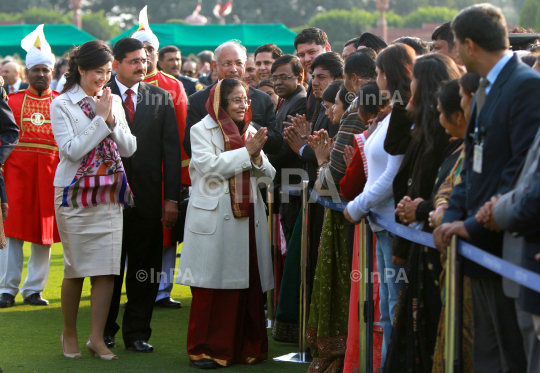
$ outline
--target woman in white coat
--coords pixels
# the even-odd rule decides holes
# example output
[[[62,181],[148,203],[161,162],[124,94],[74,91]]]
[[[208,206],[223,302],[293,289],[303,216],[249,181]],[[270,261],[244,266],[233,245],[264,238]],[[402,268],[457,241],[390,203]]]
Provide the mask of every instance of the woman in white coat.
[[[191,128],[192,159],[189,168],[192,184],[192,190],[187,212],[183,248],[176,282],[192,287],[192,300],[187,345],[191,366],[203,369],[210,369],[235,363],[254,364],[267,358],[268,342],[265,322],[263,292],[273,289],[273,277],[269,236],[265,206],[259,188],[271,182],[275,175],[274,169],[261,149],[266,141],[266,129],[262,128],[257,131],[249,124],[251,116],[249,93],[249,88],[244,82],[234,79],[224,79],[212,88],[206,107],[209,115]]]
[[[119,275],[122,238],[122,208],[132,204],[132,195],[124,172],[121,156],[128,157],[135,152],[137,143],[127,124],[121,98],[112,94],[109,88],[102,89],[110,78],[113,58],[111,50],[101,41],[91,41],[71,51],[69,58],[69,69],[63,93],[51,103],[51,123],[54,136],[59,148],[60,160],[54,180],[56,217],[63,248],[65,268],[61,295],[64,329],[61,338],[64,356],[71,358],[81,357],[77,338],[76,321],[84,278],[94,276],[91,294],[91,333],[86,345],[91,358],[96,354],[104,360],[117,360],[116,356],[107,348],[103,340],[103,334],[113,291],[114,275]]]

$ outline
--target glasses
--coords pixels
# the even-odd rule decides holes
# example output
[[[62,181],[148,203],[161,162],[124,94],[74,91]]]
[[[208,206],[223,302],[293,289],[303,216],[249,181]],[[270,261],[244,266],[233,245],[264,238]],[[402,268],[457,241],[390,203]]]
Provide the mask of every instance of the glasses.
[[[246,105],[246,106],[250,106],[251,102],[251,99],[247,98],[238,98],[238,97],[236,98],[228,99],[228,101],[231,101],[238,105],[242,104],[242,103]]]
[[[138,66],[140,64],[144,65],[148,64],[149,60],[147,59],[132,59],[134,60],[125,61],[129,64],[134,67]]]
[[[241,69],[244,67],[244,62],[240,61],[232,62],[227,62],[223,63],[219,62],[216,61],[217,64],[225,68],[229,68],[234,65],[238,68]]]
[[[295,78],[297,76],[288,76],[284,74],[280,75],[272,75],[270,79],[269,80],[273,83],[277,82],[279,80],[282,82]]]

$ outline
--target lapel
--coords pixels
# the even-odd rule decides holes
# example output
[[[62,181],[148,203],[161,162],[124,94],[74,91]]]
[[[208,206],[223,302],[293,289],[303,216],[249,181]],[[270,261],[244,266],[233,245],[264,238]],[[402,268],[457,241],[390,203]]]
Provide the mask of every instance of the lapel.
[[[224,139],[218,124],[209,116],[211,115],[207,115],[202,121],[204,125],[207,129],[212,131],[211,134],[212,135],[211,140],[213,144],[223,152],[225,150]]]
[[[127,113],[127,109],[123,101],[123,99],[120,91],[115,79],[113,77],[110,82],[105,86],[107,86],[111,88],[111,93],[115,94],[119,96],[122,103],[123,108],[124,112]],[[126,113],[125,115],[125,118],[130,128],[131,130],[133,126],[133,124],[129,117]]]
[[[487,97],[481,112],[478,118],[480,128],[484,128],[492,122],[491,117],[492,111],[496,108],[504,85],[508,80],[514,71],[518,64],[518,58],[516,54],[509,60],[500,73],[492,87]],[[476,100],[474,100],[474,113],[476,113]]]
[[[151,97],[150,92],[146,83],[140,82],[139,84],[137,102],[133,124],[133,129],[135,129],[141,120],[144,116],[149,107],[151,102],[155,100],[155,98]],[[156,102],[160,102],[157,99]]]

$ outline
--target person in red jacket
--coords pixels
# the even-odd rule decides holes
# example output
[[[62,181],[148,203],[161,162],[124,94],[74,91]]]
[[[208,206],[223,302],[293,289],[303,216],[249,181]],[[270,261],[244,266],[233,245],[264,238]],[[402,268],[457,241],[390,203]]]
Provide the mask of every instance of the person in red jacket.
[[[12,208],[4,225],[7,247],[0,252],[0,308],[11,307],[19,290],[24,260],[23,245],[25,241],[31,242],[31,251],[27,267],[27,277],[20,291],[25,304],[44,306],[50,304],[41,296],[47,281],[50,264],[50,249],[52,244],[60,241],[55,218],[53,178],[59,161],[58,147],[52,132],[50,117],[50,103],[60,94],[50,89],[55,58],[43,34],[43,24],[20,43],[27,50],[26,63],[27,68],[26,73],[30,84],[28,88],[13,93],[8,96],[8,102],[20,131],[19,143],[3,166],[3,171],[6,184],[6,192],[10,199],[9,203]]]
[[[177,121],[178,129],[180,136],[180,142],[182,143],[185,131],[185,126],[187,107],[187,97],[182,83],[173,77],[161,71],[157,70],[157,66],[159,45],[159,40],[149,27],[145,7],[140,13],[139,20],[140,28],[131,36],[144,43],[148,55],[147,72],[148,72],[143,82],[157,86],[166,90],[172,95]],[[181,303],[171,299],[170,295],[174,281],[174,274],[176,259],[177,241],[173,234],[173,229],[167,229],[163,228],[163,249],[162,270],[159,290],[156,300],[156,305],[165,308],[181,308]],[[191,184],[189,179],[188,166],[190,160],[182,147],[181,151],[182,159],[182,182],[185,190]],[[183,224],[182,218],[176,224]],[[179,228],[183,231],[183,226]],[[143,97],[140,99],[148,99]]]

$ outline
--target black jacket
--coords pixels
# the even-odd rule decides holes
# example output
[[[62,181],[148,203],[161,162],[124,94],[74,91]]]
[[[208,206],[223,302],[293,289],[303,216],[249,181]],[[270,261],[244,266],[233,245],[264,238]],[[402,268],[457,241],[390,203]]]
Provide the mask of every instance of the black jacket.
[[[138,99],[133,123],[130,122],[129,116],[125,116],[133,135],[137,138],[137,151],[129,158],[122,158],[127,178],[134,196],[135,208],[139,216],[154,219],[161,219],[162,213],[162,192],[166,200],[180,201],[181,189],[181,148],[173,102],[170,93],[158,87],[141,82],[138,89]],[[121,96],[115,80],[106,85],[111,88],[112,93]],[[124,104],[124,110],[127,111]]]
[[[474,155],[474,136],[476,119],[476,99],[472,103],[470,120],[465,137],[466,153],[461,174],[462,182],[454,188],[442,223],[463,220],[472,244],[501,258],[503,238],[502,233],[489,231],[475,219],[476,212],[493,196],[509,192],[513,180],[523,162],[540,126],[540,111],[537,106],[540,101],[540,75],[525,64],[514,54],[501,71],[490,90],[478,119],[479,126],[483,140],[483,152],[482,173],[475,173],[472,168]],[[464,264],[464,274],[474,278],[499,277],[495,273],[465,259]]]
[[[1,95],[0,102],[0,167],[3,165],[14,148],[17,144],[19,139],[19,128],[16,123],[11,109],[8,104],[8,101],[5,90],[0,86]],[[0,172],[0,196],[2,204],[7,202],[5,183],[2,175]]]
[[[252,101],[251,105],[252,111],[252,124],[257,130],[265,126],[268,130],[267,135],[268,139],[263,149],[266,154],[276,154],[282,149],[283,138],[276,128],[276,121],[273,102],[267,94],[254,88],[250,88],[249,95]],[[191,127],[203,119],[208,113],[205,107],[212,89],[216,83],[201,90],[188,97],[188,104],[184,139],[183,144],[186,154],[191,158],[190,131]]]

